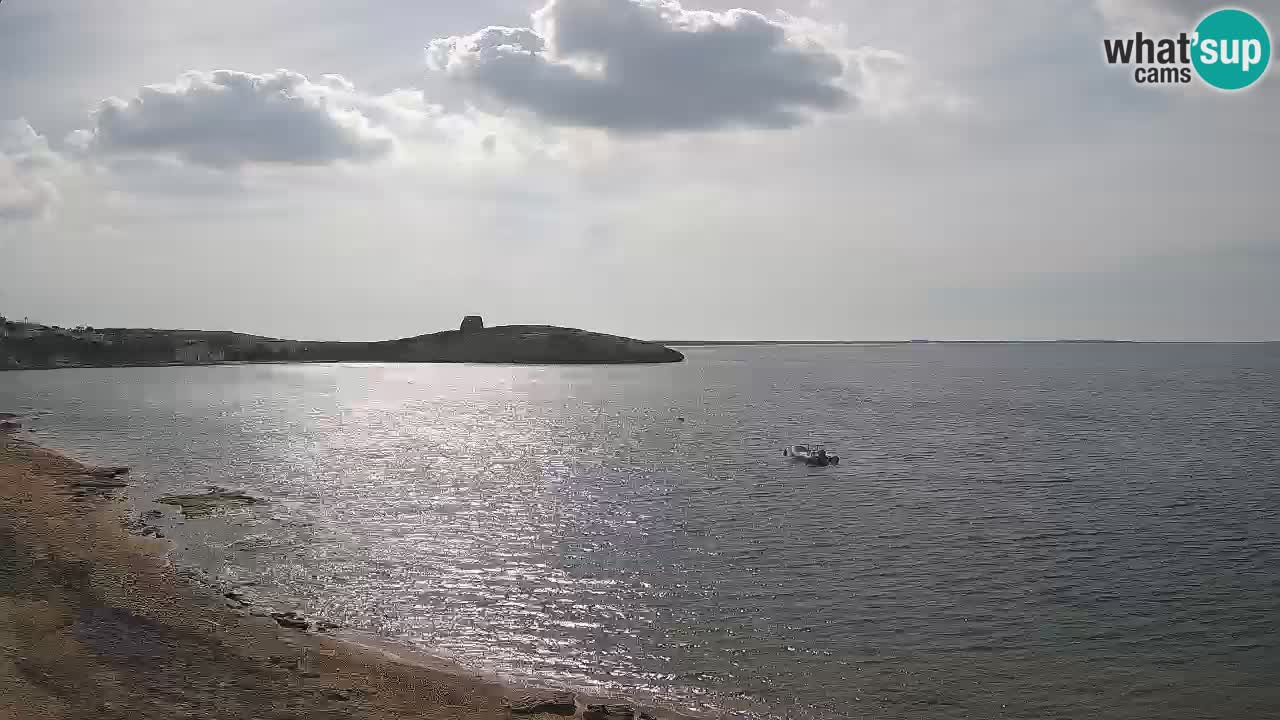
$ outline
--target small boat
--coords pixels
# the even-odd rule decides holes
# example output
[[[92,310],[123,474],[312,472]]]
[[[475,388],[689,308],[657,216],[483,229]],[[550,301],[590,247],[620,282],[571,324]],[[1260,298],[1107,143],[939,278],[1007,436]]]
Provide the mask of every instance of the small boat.
[[[783,455],[801,461],[810,466],[826,466],[840,463],[837,455],[830,455],[820,446],[794,445],[783,450]]]

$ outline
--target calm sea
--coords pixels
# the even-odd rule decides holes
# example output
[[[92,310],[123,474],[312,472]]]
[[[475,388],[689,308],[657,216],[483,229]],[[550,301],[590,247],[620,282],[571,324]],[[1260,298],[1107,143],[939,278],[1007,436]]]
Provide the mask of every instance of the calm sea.
[[[184,521],[169,507],[161,524],[177,545],[175,560],[251,586],[250,597],[431,650],[478,669],[669,704],[780,718],[1280,718],[1280,345],[1051,345],[692,348],[678,366],[548,368],[447,365],[275,365],[0,373],[0,409],[42,414],[27,420],[41,441],[94,460],[133,465],[131,499],[140,512],[159,494],[218,486],[244,490],[269,502],[222,517]],[[797,467],[780,453],[791,442],[822,442],[844,459],[836,468]]]

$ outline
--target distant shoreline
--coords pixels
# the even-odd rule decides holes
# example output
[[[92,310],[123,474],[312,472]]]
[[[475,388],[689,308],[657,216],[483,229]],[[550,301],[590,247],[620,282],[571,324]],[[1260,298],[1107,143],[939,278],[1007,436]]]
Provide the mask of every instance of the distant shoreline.
[[[860,340],[758,340],[730,341],[666,340],[653,342],[666,346],[677,347],[724,346],[858,346],[869,347],[935,345],[1042,345],[1065,344],[1077,345],[1088,344],[1161,345],[1243,345],[1280,344],[1280,340],[1246,340],[1234,341],[1210,340],[1195,341],[1185,340],[1062,340],[894,340],[882,341]]]
[[[480,317],[468,317],[459,329],[385,341],[365,342],[284,340],[232,332],[79,327],[69,328],[3,320],[0,324],[0,369],[48,369],[72,367],[111,367],[189,365],[212,365],[230,362],[404,362],[542,365],[639,364],[673,363],[684,360],[683,355],[669,347],[631,338],[559,326],[523,325],[484,327]]]
[[[352,364],[407,365],[472,365],[517,367],[542,366],[550,367],[561,366],[578,366],[654,365],[665,364],[675,361],[663,360],[614,362],[565,360],[559,361],[526,362],[510,361],[448,360],[417,361],[413,360],[341,359],[286,359],[282,360],[231,360],[200,362],[129,362],[106,364],[69,364],[26,367],[0,366],[1,372],[102,369],[192,367],[220,367],[278,365],[329,365]]]

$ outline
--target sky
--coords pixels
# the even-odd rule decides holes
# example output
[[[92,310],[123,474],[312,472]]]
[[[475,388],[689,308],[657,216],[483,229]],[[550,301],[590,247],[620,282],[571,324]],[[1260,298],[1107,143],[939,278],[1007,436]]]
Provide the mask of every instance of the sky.
[[[1005,339],[1280,340],[1280,203],[1274,187],[1280,153],[1280,79],[1273,70],[1249,89],[1228,94],[1201,85],[1146,87],[1103,59],[1102,38],[1188,30],[1216,4],[1181,0],[998,0],[873,2],[869,0],[330,0],[322,4],[297,0],[5,0],[0,3],[0,314],[64,325],[226,329],[291,338],[365,340],[414,335],[457,326],[463,314],[483,314],[487,324],[556,324],[653,339]],[[1280,3],[1243,5],[1280,28]]]

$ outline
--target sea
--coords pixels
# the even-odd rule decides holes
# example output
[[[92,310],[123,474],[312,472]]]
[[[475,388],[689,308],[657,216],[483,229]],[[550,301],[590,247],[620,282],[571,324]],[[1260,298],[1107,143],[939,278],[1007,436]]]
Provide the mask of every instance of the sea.
[[[34,440],[91,461],[132,466],[126,498],[133,514],[156,510],[175,565],[237,587],[259,607],[290,609],[384,643],[401,644],[513,682],[560,686],[690,713],[743,718],[1280,718],[1280,344],[914,344],[686,347],[687,362],[671,365],[546,367],[446,364],[285,364],[0,372],[0,411],[21,412]],[[154,499],[214,487],[245,491],[263,502],[193,519]],[[841,462],[812,468],[782,455],[792,443],[824,444]]]

